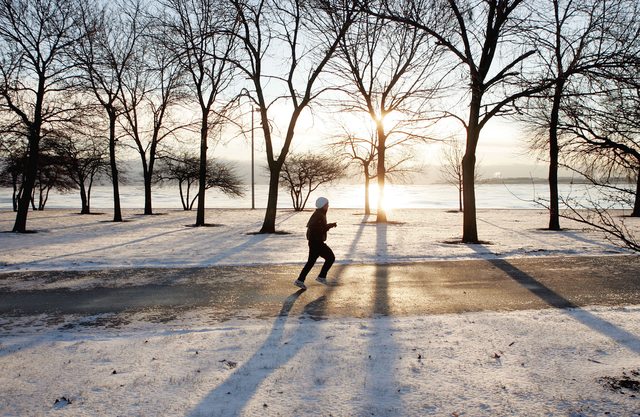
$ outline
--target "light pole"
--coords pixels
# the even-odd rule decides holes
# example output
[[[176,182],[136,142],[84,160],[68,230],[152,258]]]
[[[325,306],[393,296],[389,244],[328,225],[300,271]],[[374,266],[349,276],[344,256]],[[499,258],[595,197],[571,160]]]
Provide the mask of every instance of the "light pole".
[[[252,105],[251,114],[251,185],[252,197],[251,208],[255,210],[255,186],[254,163],[254,113],[255,109]]]

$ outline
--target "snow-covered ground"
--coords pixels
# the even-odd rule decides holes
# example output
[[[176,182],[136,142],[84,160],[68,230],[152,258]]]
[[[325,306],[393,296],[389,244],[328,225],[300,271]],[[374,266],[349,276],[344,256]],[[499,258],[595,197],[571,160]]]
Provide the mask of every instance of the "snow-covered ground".
[[[0,317],[0,416],[233,416],[237,415],[298,416],[494,416],[501,415],[620,416],[640,415],[640,394],[632,389],[640,378],[640,305],[562,310],[557,309],[361,319],[330,318],[319,322],[289,313],[295,303],[308,301],[292,288],[292,294],[283,300],[280,315],[272,319],[238,319],[222,322],[208,320],[211,310],[194,310],[177,315],[173,321],[157,323],[150,311],[125,316],[52,316]],[[164,215],[144,217],[126,210],[127,223],[109,223],[110,216],[80,216],[70,211],[48,211],[30,214],[29,227],[40,233],[21,235],[0,233],[1,271],[33,270],[303,263],[307,255],[303,228],[310,213],[278,212],[278,228],[291,234],[269,236],[248,234],[259,229],[264,212],[245,210],[209,210],[206,219],[219,227],[191,228],[195,214],[171,211]],[[535,210],[488,210],[479,212],[479,235],[488,244],[467,246],[446,243],[461,236],[461,214],[435,210],[396,210],[391,216],[398,224],[378,225],[364,222],[363,214],[347,209],[329,211],[329,220],[339,222],[328,238],[340,262],[394,262],[558,255],[604,255],[626,252],[608,242],[602,235],[563,220],[566,231],[558,233],[545,232],[546,212]],[[56,287],[45,276],[22,285],[18,278],[7,284],[9,274],[0,274],[5,289],[40,289]],[[11,230],[14,213],[1,212],[0,229]],[[80,280],[76,286],[64,286],[76,290],[98,283]],[[627,225],[638,233],[640,226],[636,219],[627,219]]]
[[[185,226],[195,223],[195,212],[163,211],[164,215],[142,216],[139,210],[124,210],[124,223],[112,223],[110,214],[81,216],[70,210],[57,210],[29,213],[28,228],[39,232],[35,234],[0,233],[0,271],[68,269],[89,269],[135,267],[180,267],[259,264],[304,263],[307,255],[305,226],[311,212],[278,211],[277,230],[290,233],[279,235],[255,235],[262,225],[264,210],[207,210],[206,221],[219,226],[199,228]],[[354,209],[329,209],[328,220],[339,225],[329,233],[328,244],[334,249],[338,263],[408,262],[430,260],[451,260],[554,255],[599,255],[626,252],[607,241],[601,233],[587,230],[580,224],[562,220],[563,232],[552,232],[541,230],[549,224],[546,212],[541,210],[479,210],[478,215],[478,232],[485,245],[456,245],[450,243],[462,236],[462,213],[432,209],[414,209],[394,210],[389,219],[397,223],[382,225],[374,224],[375,216],[366,217]],[[15,217],[13,212],[0,212],[0,230],[11,230]],[[628,227],[640,234],[640,218],[626,218]]]

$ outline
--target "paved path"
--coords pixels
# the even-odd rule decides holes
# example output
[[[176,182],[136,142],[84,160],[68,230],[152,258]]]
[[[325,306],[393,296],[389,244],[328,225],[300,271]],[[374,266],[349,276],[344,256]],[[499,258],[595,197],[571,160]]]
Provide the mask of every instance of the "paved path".
[[[108,282],[123,276],[135,277],[157,277],[157,284],[111,288],[93,288],[84,290],[0,291],[0,314],[7,316],[39,314],[90,314],[150,311],[168,319],[177,312],[203,308],[213,321],[236,317],[272,317],[281,314],[307,314],[313,318],[336,317],[369,317],[379,315],[418,315],[493,310],[508,310],[577,307],[591,305],[640,305],[640,256],[609,256],[604,257],[546,257],[500,260],[455,261],[381,265],[337,265],[331,270],[332,284],[324,287],[310,278],[308,291],[297,291],[292,283],[301,266],[275,266],[194,268],[184,269],[134,269],[130,270],[25,272],[18,274],[26,280],[46,274],[46,280],[66,279],[71,282],[89,274],[99,274]]]

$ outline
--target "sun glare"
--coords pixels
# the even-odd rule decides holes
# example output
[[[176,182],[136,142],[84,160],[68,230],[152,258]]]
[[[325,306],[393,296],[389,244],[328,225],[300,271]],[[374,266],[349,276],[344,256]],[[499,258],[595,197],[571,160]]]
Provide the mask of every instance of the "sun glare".
[[[381,118],[380,115],[376,115],[375,120],[376,123],[381,122],[384,127],[385,131],[388,131],[393,128],[402,120],[403,116],[402,112],[396,111],[392,111]]]
[[[395,190],[387,184],[385,187],[384,195],[382,203],[382,207],[384,211],[388,213],[393,209],[399,207],[396,205],[397,201],[393,197],[395,194]],[[377,209],[378,205],[379,189],[378,184],[374,182],[374,183],[369,184],[369,201],[370,205],[373,210]]]

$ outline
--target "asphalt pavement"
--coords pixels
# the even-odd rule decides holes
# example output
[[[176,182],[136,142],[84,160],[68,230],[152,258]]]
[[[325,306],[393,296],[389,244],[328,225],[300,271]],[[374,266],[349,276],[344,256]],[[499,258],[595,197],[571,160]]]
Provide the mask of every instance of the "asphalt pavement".
[[[444,261],[392,264],[357,264],[335,265],[330,272],[328,286],[317,283],[313,278],[319,269],[318,264],[307,279],[308,289],[302,292],[292,284],[300,270],[300,265],[283,265],[166,269],[120,269],[96,271],[55,271],[19,272],[0,275],[0,289],[4,278],[17,273],[21,279],[64,280],[71,283],[88,275],[99,273],[104,282],[117,282],[119,277],[128,277],[130,282],[144,276],[146,284],[140,285],[94,287],[80,290],[58,289],[54,290],[0,291],[0,314],[6,317],[42,314],[71,314],[88,315],[112,313],[154,312],[153,317],[170,319],[178,313],[198,309],[205,311],[211,320],[220,321],[235,317],[273,317],[283,314],[307,315],[312,318],[346,317],[402,316],[483,311],[505,311],[552,308],[573,308],[598,305],[607,306],[640,305],[640,256],[541,257],[487,260]]]

